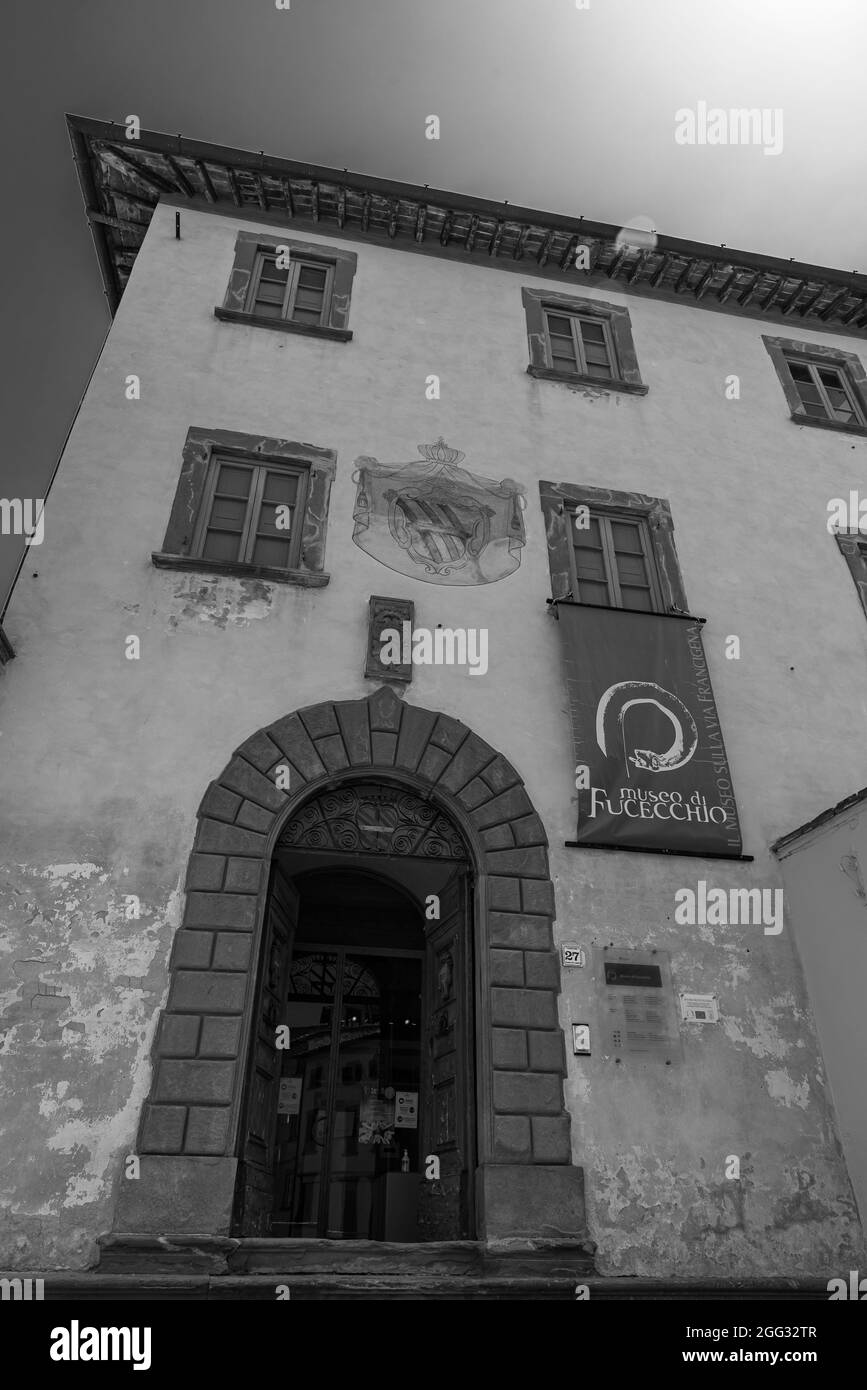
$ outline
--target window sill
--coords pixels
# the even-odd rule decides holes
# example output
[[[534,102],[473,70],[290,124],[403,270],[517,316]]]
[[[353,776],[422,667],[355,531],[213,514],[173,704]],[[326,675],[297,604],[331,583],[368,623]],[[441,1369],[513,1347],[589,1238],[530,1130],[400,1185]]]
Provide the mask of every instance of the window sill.
[[[560,382],[573,386],[585,386],[606,391],[612,390],[639,395],[648,395],[649,387],[641,383],[628,382],[618,379],[602,379],[575,373],[565,373],[549,368],[529,365],[526,372],[535,378]]]
[[[329,583],[330,575],[321,571],[317,572],[301,569],[284,570],[276,567],[206,559],[162,552],[153,552],[151,558],[155,567],[167,569],[208,573],[248,579],[259,579],[267,582],[289,584],[304,587],[324,587]]]
[[[851,424],[814,417],[792,412],[791,421],[798,425],[804,425],[863,437],[867,437],[867,426],[859,424]]]
[[[218,320],[237,323],[307,336],[343,342],[351,341],[353,336],[352,331],[320,325],[302,324],[283,319],[275,319],[267,316],[228,309],[221,306],[215,306],[214,313]]]

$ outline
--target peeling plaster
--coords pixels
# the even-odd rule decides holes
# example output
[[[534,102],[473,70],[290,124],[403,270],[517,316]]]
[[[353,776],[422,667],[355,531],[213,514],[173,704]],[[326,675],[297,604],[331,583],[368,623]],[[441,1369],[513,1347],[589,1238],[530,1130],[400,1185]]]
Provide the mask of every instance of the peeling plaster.
[[[140,917],[127,920],[123,870],[84,861],[40,866],[9,866],[0,875],[0,921],[4,923],[0,968],[0,1268],[83,1267],[94,1260],[94,1235],[110,1226],[110,1200],[124,1158],[134,1143],[137,1123],[150,1083],[150,1049],[167,986],[166,961],[182,912],[181,878],[161,903],[142,898]]]
[[[805,1048],[805,1043],[800,1038],[791,1036],[791,1024],[798,1023],[804,1025],[807,1021],[792,995],[783,995],[760,1004],[747,1003],[746,1015],[753,1028],[752,1036],[748,1034],[736,1018],[724,1012],[721,1022],[723,1030],[731,1042],[745,1045],[757,1058],[771,1057],[781,1060],[787,1056],[793,1047]]]
[[[584,1155],[585,1168],[595,1176],[587,1191],[596,1238],[600,1243],[597,1263],[603,1275],[677,1276],[687,1264],[693,1277],[702,1270],[711,1277],[787,1276],[834,1273],[845,1250],[857,1262],[859,1234],[853,1205],[827,1177],[817,1178],[814,1171],[775,1167],[759,1172],[751,1150],[740,1151],[741,1178],[725,1180],[723,1154],[701,1157],[698,1175],[685,1152],[652,1152],[634,1147],[613,1157],[592,1149]]]
[[[59,864],[50,865],[41,871],[41,876],[57,880],[80,879],[88,879],[99,872],[99,866],[93,863],[81,863]],[[18,867],[27,872],[27,866],[22,865]],[[103,875],[101,881],[105,881],[107,875]]]
[[[174,629],[189,621],[207,624],[223,629],[230,625],[243,625],[269,616],[273,604],[274,586],[257,579],[245,579],[188,575],[178,581],[172,599],[173,610],[168,619],[169,628]]]
[[[765,1083],[772,1099],[780,1101],[787,1106],[796,1105],[803,1109],[807,1109],[810,1099],[810,1089],[809,1080],[805,1079],[796,1083],[785,1069],[769,1071],[765,1074]]]

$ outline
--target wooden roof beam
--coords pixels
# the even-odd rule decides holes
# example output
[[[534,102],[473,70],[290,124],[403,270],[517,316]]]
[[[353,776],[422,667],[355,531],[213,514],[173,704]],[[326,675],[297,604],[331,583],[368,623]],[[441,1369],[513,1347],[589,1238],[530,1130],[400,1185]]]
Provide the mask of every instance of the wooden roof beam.
[[[242,207],[242,202],[239,187],[234,169],[230,165],[226,165],[225,168],[234,204],[238,207]]]
[[[417,243],[422,243],[424,239],[424,229],[427,213],[426,205],[420,203],[417,208],[416,217],[416,224],[414,236]]]
[[[166,161],[175,177],[179,185],[182,192],[188,197],[192,198],[197,196],[196,191],[179,165],[176,160],[169,155],[165,155]]]
[[[478,215],[473,215],[469,220],[465,242],[465,249],[469,252],[473,251],[480,221]]]
[[[259,205],[264,211],[268,211],[269,207],[261,175],[255,171],[250,171],[254,189]]]
[[[564,250],[559,261],[559,269],[564,272],[574,261],[580,238],[578,233],[573,233],[567,240]]]
[[[448,245],[449,239],[451,233],[453,221],[453,214],[449,209],[445,214],[439,237],[440,244],[444,247]]]
[[[194,163],[202,183],[207,201],[215,204],[217,200],[215,191],[206,165],[203,160],[197,159]]]
[[[848,296],[850,292],[848,287],[844,287],[835,294],[828,303],[819,313],[819,317],[824,323],[836,312],[839,306]]]
[[[664,252],[660,263],[650,278],[649,283],[652,288],[656,288],[664,276],[670,265],[673,259],[672,253]]]
[[[95,209],[85,209],[87,218],[100,224],[122,231],[139,233],[143,236],[147,229],[149,224],[145,222],[134,222],[105,214]]]
[[[627,283],[631,285],[640,275],[646,263],[650,253],[649,249],[643,249],[631,269],[627,277]]]
[[[867,311],[867,297],[860,300],[840,321],[847,325],[855,321],[859,316]]]
[[[718,267],[715,262],[710,262],[700,278],[693,291],[695,298],[700,301],[704,296],[708,289],[711,281],[717,271]]]
[[[104,152],[112,156],[133,173],[144,183],[152,188],[159,194],[167,194],[176,195],[179,191],[176,185],[149,168],[143,166],[127,152],[119,149],[114,144],[107,144],[99,148],[98,153]]]
[[[688,286],[688,280],[693,268],[694,261],[687,259],[684,266],[673,286],[675,293],[680,294],[684,292]]]
[[[717,303],[724,304],[730,292],[737,273],[737,268],[731,266],[722,284],[716,290]]]
[[[286,211],[291,218],[294,218],[295,212],[293,198],[290,181],[288,178],[281,178],[280,183],[286,207]]]
[[[807,282],[801,278],[797,283],[793,291],[781,306],[779,312],[784,316],[790,314],[793,310],[799,297]]]
[[[497,257],[499,253],[499,248],[506,228],[506,224],[503,220],[498,220],[488,249],[488,254]]]
[[[743,290],[738,299],[739,306],[743,308],[749,304],[753,296],[757,290],[762,276],[762,270],[756,270],[752,280],[747,287]]]
[[[780,276],[772,286],[770,291],[760,306],[763,312],[767,312],[773,305],[781,289],[785,283],[786,277]]]
[[[341,185],[338,192],[337,201],[337,220],[339,229],[343,229],[346,217],[346,187]]]
[[[799,317],[803,317],[811,310],[813,306],[820,298],[825,287],[821,284],[818,289],[798,308]]]
[[[105,195],[109,195],[113,201],[117,216],[121,215],[118,209],[118,203],[122,201],[141,211],[149,221],[157,204],[139,198],[132,194],[105,184],[100,191]]]
[[[370,193],[366,192],[364,195],[362,205],[362,231],[366,233],[368,231],[372,198]]]
[[[546,265],[550,255],[551,247],[553,243],[555,234],[553,230],[549,230],[544,237],[537,253],[537,262],[542,268]]]
[[[628,248],[624,245],[616,252],[612,261],[608,267],[606,273],[609,278],[614,278],[617,274],[626,258]]]
[[[395,199],[390,209],[390,213],[388,227],[388,234],[389,238],[393,239],[398,231],[399,208],[399,200]]]
[[[320,216],[319,193],[319,184],[315,181],[311,181],[312,214],[314,223],[318,223]]]
[[[519,229],[512,252],[512,260],[517,261],[523,259],[527,241],[532,230],[530,225],[524,223]]]

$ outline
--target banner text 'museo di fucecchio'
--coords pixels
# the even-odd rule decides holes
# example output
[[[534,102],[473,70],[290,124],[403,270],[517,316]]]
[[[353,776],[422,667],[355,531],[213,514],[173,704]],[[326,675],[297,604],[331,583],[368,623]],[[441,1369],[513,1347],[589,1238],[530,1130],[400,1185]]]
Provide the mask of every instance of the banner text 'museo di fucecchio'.
[[[577,765],[587,767],[589,786],[578,788],[578,842],[604,845],[739,856],[742,844],[730,772],[702,644],[701,624],[693,620],[568,603],[557,605],[563,635]]]

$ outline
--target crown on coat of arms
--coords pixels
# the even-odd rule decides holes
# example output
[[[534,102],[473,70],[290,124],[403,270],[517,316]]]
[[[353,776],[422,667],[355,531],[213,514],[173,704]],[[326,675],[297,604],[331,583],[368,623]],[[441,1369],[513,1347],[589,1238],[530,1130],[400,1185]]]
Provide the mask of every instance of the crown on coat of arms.
[[[441,435],[434,444],[418,444],[417,448],[420,454],[431,463],[446,465],[459,464],[465,457],[465,452],[453,449],[446,445],[444,439]]]

